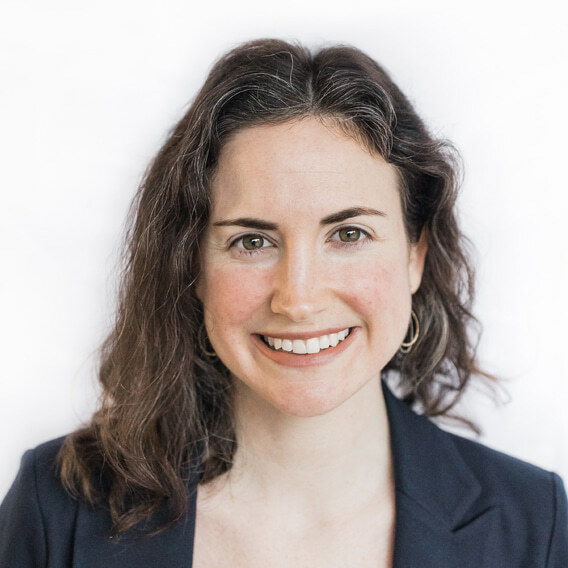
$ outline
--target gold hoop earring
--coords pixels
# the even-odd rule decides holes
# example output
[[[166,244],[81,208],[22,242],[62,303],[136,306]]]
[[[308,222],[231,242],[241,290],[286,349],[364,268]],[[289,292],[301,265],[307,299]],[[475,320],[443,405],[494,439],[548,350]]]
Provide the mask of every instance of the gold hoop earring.
[[[202,322],[199,327],[198,334],[198,341],[199,347],[203,354],[210,358],[217,357],[216,351],[208,351],[205,346],[208,341],[207,335],[204,322]]]
[[[400,351],[405,354],[409,352],[417,341],[419,337],[420,331],[419,321],[417,316],[414,310],[412,308],[411,313],[411,321],[409,326],[409,330],[411,337],[409,341],[403,341],[400,347]]]

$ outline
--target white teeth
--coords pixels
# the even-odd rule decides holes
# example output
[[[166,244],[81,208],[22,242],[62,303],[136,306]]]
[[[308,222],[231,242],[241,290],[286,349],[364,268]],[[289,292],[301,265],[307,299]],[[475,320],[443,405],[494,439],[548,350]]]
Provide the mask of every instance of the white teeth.
[[[269,336],[263,336],[266,343],[275,350],[282,350],[288,352],[292,352],[296,354],[316,354],[321,350],[336,346],[349,335],[350,331],[348,328],[339,332],[312,338],[306,340],[296,339],[292,340],[288,339],[282,339]]]
[[[306,342],[302,340],[293,340],[293,347],[292,351],[297,354],[305,354],[307,353],[307,349]]]
[[[320,342],[318,338],[311,338],[306,341],[307,353],[314,354],[319,352],[320,350]]]

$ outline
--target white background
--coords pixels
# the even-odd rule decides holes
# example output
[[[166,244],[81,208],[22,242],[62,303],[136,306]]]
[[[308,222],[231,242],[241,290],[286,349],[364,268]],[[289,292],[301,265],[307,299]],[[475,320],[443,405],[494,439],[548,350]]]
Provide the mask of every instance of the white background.
[[[469,397],[463,410],[482,424],[484,443],[556,471],[568,479],[568,423],[567,318],[568,260],[566,252],[566,139],[568,131],[567,28],[558,3],[491,2],[359,1],[302,0],[276,3],[243,1],[199,3],[166,1],[30,2],[0,0],[0,252],[0,352],[0,498],[9,487],[23,450],[70,431],[89,416],[96,403],[96,350],[110,324],[115,290],[115,269],[127,207],[146,165],[201,84],[214,58],[241,41],[263,36],[298,39],[310,46],[341,42],[354,44],[386,66],[434,131],[453,140],[465,158],[466,179],[460,205],[462,221],[478,250],[479,282],[476,312],[486,328],[479,351],[487,369],[503,376],[512,402],[495,406],[480,394]]]

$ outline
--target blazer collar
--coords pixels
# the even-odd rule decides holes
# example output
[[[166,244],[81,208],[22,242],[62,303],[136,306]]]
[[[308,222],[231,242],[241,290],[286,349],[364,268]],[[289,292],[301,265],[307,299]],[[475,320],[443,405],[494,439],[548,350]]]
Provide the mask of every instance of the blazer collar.
[[[416,566],[423,568],[442,568],[459,565],[463,568],[471,567],[506,565],[500,564],[498,542],[499,510],[492,496],[486,491],[457,448],[452,435],[440,429],[425,417],[417,415],[404,403],[393,395],[383,381],[383,389],[390,426],[391,445],[394,463],[396,498],[396,524],[393,567],[398,568]]]
[[[449,531],[463,524],[481,493],[481,485],[453,443],[452,437],[424,417],[416,414],[404,403],[394,396],[383,381],[383,390],[389,419],[392,450],[394,461],[396,491],[402,493],[432,515],[433,520]]]

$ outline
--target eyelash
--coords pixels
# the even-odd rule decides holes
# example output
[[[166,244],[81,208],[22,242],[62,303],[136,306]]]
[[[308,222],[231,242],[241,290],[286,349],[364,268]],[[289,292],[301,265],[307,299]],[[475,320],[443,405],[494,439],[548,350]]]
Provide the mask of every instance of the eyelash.
[[[272,248],[275,246],[270,239],[260,233],[248,233],[238,237],[229,243],[229,249],[237,249],[240,256],[254,256],[262,253],[262,251],[268,248]],[[359,231],[361,233],[361,237],[356,241],[348,242],[337,239],[330,238],[329,240],[334,243],[334,246],[342,248],[359,248],[372,239],[371,233],[357,226],[347,225],[335,229],[331,236],[333,237],[343,230],[350,229]],[[250,250],[246,249],[242,246],[237,246],[247,237],[256,237],[262,239],[264,243],[269,243],[269,246],[263,246],[257,249]]]
[[[346,230],[355,230],[361,232],[361,237],[356,241],[343,241],[334,239],[330,239],[336,244],[334,245],[343,248],[352,248],[354,247],[359,248],[365,244],[372,239],[371,234],[367,231],[357,226],[347,225],[345,226],[339,227],[333,232],[332,237],[336,235],[341,231]]]
[[[247,233],[235,239],[229,244],[229,248],[236,249],[238,250],[239,255],[246,256],[253,256],[261,253],[264,249],[268,248],[272,248],[274,245],[268,238],[261,234],[257,233]],[[242,246],[236,246],[243,241],[246,237],[256,237],[262,239],[266,243],[270,243],[270,246],[264,246],[258,249],[247,250]]]

